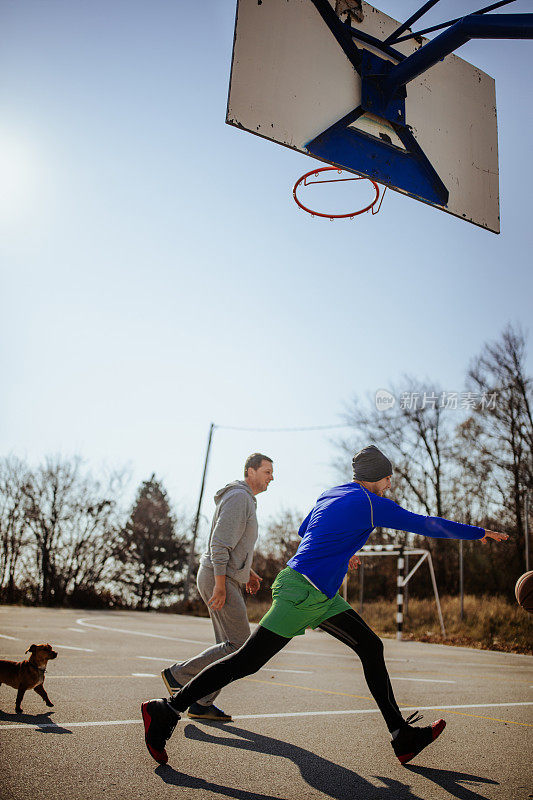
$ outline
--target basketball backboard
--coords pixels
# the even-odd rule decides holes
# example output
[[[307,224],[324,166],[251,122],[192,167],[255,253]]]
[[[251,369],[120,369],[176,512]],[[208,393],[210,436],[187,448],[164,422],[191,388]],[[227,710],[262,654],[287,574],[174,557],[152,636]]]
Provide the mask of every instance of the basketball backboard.
[[[372,89],[372,77],[385,75],[389,69],[430,41],[420,36],[388,46],[384,42],[401,24],[363,1],[352,0],[238,0],[227,116],[226,122],[328,163],[357,173],[489,230],[499,233],[498,153],[495,84],[491,77],[452,53],[407,84],[404,95],[393,108],[383,109]],[[339,20],[350,25],[350,44],[341,46],[348,27]],[[358,57],[350,58],[347,54],[353,44]]]

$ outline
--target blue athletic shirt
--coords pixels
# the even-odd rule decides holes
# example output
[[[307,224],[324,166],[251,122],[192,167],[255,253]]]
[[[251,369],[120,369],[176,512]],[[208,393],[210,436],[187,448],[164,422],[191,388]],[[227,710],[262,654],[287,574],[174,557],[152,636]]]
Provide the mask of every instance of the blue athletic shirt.
[[[366,542],[375,526],[405,531],[435,538],[465,539],[469,540],[480,539],[485,535],[485,530],[479,527],[455,522],[438,517],[427,517],[407,511],[391,500],[377,495],[367,490],[358,483],[353,482],[329,489],[319,497],[315,506],[304,520],[299,530],[302,540],[295,555],[287,562],[290,567],[306,577],[330,599],[336,594],[348,570],[349,560]]]

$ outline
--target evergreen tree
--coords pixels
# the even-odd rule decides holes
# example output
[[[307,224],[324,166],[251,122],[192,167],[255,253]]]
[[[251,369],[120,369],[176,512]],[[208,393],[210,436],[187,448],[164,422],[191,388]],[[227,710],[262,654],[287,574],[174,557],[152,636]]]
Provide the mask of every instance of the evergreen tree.
[[[142,483],[138,491],[130,516],[121,534],[116,556],[122,567],[117,579],[131,590],[138,609],[150,609],[155,599],[163,597],[168,594],[175,594],[181,587],[183,579],[180,573],[186,565],[187,551],[186,541],[176,533],[177,521],[170,508],[167,495],[161,483],[153,474],[149,480]]]

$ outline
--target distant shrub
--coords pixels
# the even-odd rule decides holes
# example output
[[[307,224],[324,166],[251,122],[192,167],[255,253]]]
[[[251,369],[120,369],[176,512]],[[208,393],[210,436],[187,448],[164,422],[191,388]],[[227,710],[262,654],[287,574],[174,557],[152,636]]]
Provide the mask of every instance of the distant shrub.
[[[68,599],[68,606],[77,608],[102,609],[125,608],[120,598],[110,591],[105,589],[98,590],[93,587],[79,587],[72,592]]]

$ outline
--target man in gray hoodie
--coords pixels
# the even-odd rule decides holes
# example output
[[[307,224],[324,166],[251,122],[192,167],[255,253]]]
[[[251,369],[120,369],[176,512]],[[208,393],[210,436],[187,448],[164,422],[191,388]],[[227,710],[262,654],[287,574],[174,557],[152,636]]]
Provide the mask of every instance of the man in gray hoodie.
[[[216,644],[190,659],[163,670],[161,676],[168,690],[172,695],[208,665],[238,650],[249,637],[250,631],[242,589],[253,595],[259,590],[261,579],[251,568],[258,528],[256,513],[257,502],[254,496],[266,490],[273,479],[273,460],[260,453],[253,453],[246,461],[244,469],[244,481],[234,481],[217,492],[214,499],[216,507],[207,548],[200,560],[197,582],[199,593],[208,607],[214,629]],[[214,705],[218,691],[201,699],[190,706],[187,713],[190,718],[229,721],[233,718]]]

